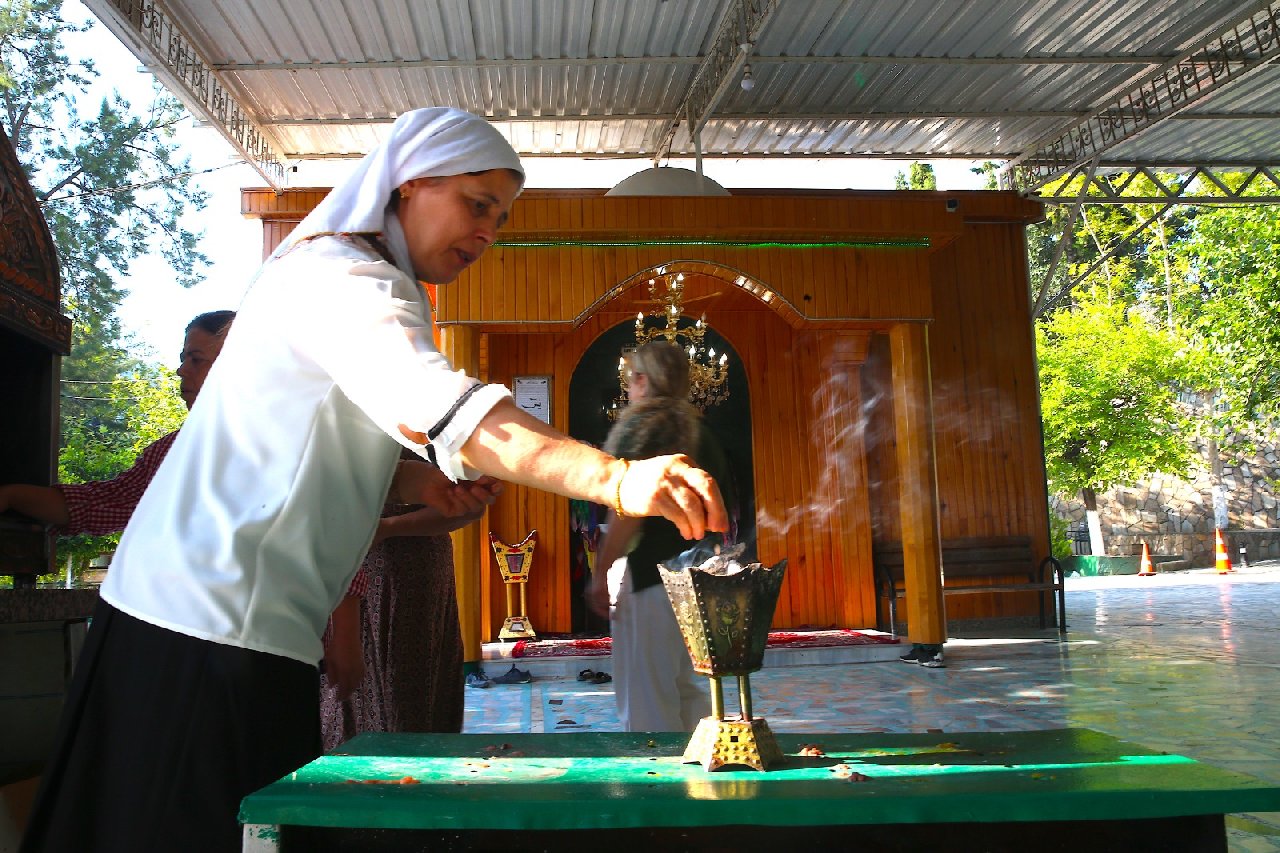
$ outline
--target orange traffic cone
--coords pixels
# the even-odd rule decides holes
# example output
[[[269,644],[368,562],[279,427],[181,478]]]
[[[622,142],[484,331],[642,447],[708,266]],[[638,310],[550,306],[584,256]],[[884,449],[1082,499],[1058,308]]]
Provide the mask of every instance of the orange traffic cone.
[[[1227,552],[1221,530],[1220,528],[1215,528],[1215,561],[1217,573],[1221,575],[1233,572],[1229,556]]]
[[[1143,542],[1138,576],[1153,576],[1157,573],[1154,570],[1152,561],[1150,555],[1148,544]]]

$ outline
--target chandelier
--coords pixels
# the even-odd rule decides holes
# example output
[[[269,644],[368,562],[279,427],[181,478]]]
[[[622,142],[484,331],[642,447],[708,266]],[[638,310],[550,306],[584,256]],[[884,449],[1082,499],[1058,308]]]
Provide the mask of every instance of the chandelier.
[[[729,395],[727,383],[727,354],[720,354],[705,345],[704,337],[708,327],[705,313],[692,323],[679,324],[683,315],[684,275],[680,273],[648,280],[649,299],[657,306],[648,313],[638,311],[635,322],[635,347],[624,348],[618,367],[621,392],[608,408],[607,415],[612,421],[628,401],[628,375],[626,360],[628,354],[649,341],[661,338],[685,350],[689,356],[690,378],[690,401],[701,411],[725,401]],[[662,325],[646,324],[646,317],[658,319]],[[659,282],[664,288],[659,292]]]

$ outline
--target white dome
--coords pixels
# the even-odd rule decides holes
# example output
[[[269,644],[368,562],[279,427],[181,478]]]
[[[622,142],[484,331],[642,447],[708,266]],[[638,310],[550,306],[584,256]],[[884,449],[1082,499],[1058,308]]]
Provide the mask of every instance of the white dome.
[[[731,195],[725,188],[712,179],[688,169],[671,167],[651,167],[622,180],[607,192],[606,196],[726,196]]]

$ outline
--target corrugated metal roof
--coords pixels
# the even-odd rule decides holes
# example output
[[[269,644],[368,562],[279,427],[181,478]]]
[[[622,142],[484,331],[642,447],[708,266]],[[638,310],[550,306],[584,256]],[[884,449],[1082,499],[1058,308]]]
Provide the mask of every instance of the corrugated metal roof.
[[[87,0],[91,9],[200,114],[218,112],[172,81],[184,73],[159,20],[202,60],[274,154],[286,159],[361,155],[374,145],[397,114],[415,107],[450,104],[490,117],[525,155],[693,156],[700,140],[703,156],[844,156],[1026,158],[1154,73],[1260,11],[1280,17],[1280,4],[1215,0],[538,0]],[[1269,66],[1234,79],[1196,105],[1104,150],[1101,163],[1280,164],[1280,72]],[[696,142],[682,110],[703,105],[691,91],[699,74],[720,85]],[[748,35],[745,50],[717,58],[716,49],[736,24]],[[1252,34],[1253,52],[1266,61],[1274,51],[1275,31]],[[748,63],[754,88],[742,88],[743,63]]]

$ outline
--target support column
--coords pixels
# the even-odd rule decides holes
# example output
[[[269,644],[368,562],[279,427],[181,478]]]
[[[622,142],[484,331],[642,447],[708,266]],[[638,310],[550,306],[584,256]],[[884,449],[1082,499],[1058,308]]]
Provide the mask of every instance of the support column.
[[[827,448],[829,468],[820,481],[814,497],[834,509],[840,522],[832,527],[831,541],[834,557],[832,588],[838,600],[837,623],[848,626],[874,624],[876,619],[876,596],[874,583],[871,508],[868,498],[868,480],[864,429],[862,423],[861,369],[867,358],[871,332],[861,330],[837,330],[822,333],[821,346],[825,379],[815,400],[814,420],[822,431],[823,444]]]
[[[946,639],[946,620],[942,586],[942,574],[927,325],[920,323],[900,323],[890,331],[894,407],[899,485],[899,509],[903,543],[905,598],[909,613],[909,638],[913,643],[942,644]]]
[[[473,523],[451,533],[454,556],[454,570],[464,654],[464,670],[470,672],[477,668],[482,660],[481,585],[481,573],[484,565],[481,548],[481,524]],[[465,371],[469,375],[478,377],[480,365],[480,334],[474,327],[463,325],[451,325],[440,328],[441,350],[454,368]]]

